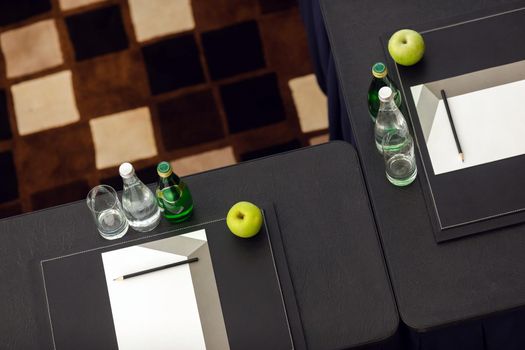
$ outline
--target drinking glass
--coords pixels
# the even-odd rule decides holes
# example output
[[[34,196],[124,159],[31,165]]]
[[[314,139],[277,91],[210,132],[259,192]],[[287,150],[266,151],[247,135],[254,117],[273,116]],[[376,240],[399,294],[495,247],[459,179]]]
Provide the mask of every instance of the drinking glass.
[[[410,133],[405,130],[397,130],[389,132],[385,135],[382,141],[383,154],[386,168],[386,176],[389,181],[396,186],[407,186],[413,182],[417,175],[417,167],[414,152],[414,144]]]
[[[123,237],[127,232],[129,225],[127,220],[122,210],[121,204],[119,200],[116,192],[112,187],[105,185],[100,185],[93,188],[88,194],[86,200],[88,206],[92,213],[99,232],[102,237],[109,240],[117,239]]]

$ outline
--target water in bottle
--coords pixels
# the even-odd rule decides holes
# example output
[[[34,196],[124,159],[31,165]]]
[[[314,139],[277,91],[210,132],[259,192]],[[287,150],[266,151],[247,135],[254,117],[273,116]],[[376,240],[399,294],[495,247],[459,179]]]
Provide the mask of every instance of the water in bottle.
[[[394,101],[394,95],[392,89],[386,86],[379,89],[379,94],[380,106],[374,129],[376,147],[381,154],[383,153],[383,149],[382,142],[384,138],[388,133],[395,132],[408,133],[408,126],[406,120]],[[389,150],[395,150],[397,146],[395,145],[388,145]]]
[[[129,163],[124,163],[120,166],[119,171],[124,183],[124,187],[122,197],[122,205],[124,213],[131,227],[135,230],[141,232],[147,232],[152,230],[159,224],[161,217],[161,213],[156,201],[156,197],[150,189],[140,181],[136,175],[133,166]]]

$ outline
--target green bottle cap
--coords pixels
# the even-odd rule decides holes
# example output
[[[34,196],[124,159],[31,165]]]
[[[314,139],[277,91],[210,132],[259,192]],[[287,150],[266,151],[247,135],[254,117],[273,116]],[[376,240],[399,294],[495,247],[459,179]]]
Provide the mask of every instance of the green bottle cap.
[[[172,174],[172,170],[170,165],[168,162],[164,161],[158,164],[157,169],[158,175],[162,177],[167,177],[171,175]]]
[[[379,78],[383,78],[387,75],[388,71],[386,66],[385,64],[381,62],[378,62],[374,64],[372,68],[372,73],[374,77]]]

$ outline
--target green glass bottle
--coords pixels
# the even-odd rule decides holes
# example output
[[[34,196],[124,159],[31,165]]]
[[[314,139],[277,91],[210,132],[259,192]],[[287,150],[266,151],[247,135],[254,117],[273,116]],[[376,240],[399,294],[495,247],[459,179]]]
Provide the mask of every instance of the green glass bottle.
[[[173,172],[169,162],[162,162],[157,165],[157,170],[159,177],[156,193],[158,204],[165,218],[169,221],[175,223],[185,221],[191,217],[193,209],[193,200],[188,186]]]
[[[373,122],[375,123],[379,108],[380,104],[378,93],[382,87],[387,86],[391,88],[394,94],[394,100],[398,108],[400,108],[402,101],[402,97],[400,91],[394,83],[389,77],[387,68],[385,64],[380,62],[378,62],[373,65],[372,69],[373,79],[370,85],[368,92],[368,106],[369,114]]]

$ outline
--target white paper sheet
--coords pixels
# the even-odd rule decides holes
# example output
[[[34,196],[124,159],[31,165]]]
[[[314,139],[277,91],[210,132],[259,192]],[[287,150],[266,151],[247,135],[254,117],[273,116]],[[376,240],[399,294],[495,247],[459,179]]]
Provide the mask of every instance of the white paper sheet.
[[[193,253],[199,250],[199,261],[191,264],[202,264],[194,267],[200,274],[198,284],[207,286],[204,296],[207,300],[201,300],[207,309],[201,311],[201,315],[208,311],[215,324],[207,326],[208,333],[212,333],[211,339],[223,349],[227,349],[227,339],[211,264],[204,229],[182,236],[174,237],[158,241],[102,253],[102,257],[119,350],[166,350],[170,349],[191,350],[207,350],[198,304],[198,293],[202,298],[203,292],[196,293],[190,263],[120,281],[113,281],[117,277],[187,259]],[[217,347],[208,345],[208,350]],[[203,247],[208,256],[204,256]]]
[[[442,100],[430,102],[437,103],[437,107],[428,138],[426,142],[434,171],[436,175],[520,155],[525,154],[525,110],[522,105],[525,100],[525,80],[514,82],[459,95],[447,98],[457,133],[465,158],[465,163],[460,160],[446,111]],[[419,87],[412,87],[413,92],[419,96]],[[418,114],[421,114],[422,105],[418,105]],[[418,100],[419,104],[428,102]],[[427,117],[420,115],[419,118]]]

